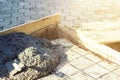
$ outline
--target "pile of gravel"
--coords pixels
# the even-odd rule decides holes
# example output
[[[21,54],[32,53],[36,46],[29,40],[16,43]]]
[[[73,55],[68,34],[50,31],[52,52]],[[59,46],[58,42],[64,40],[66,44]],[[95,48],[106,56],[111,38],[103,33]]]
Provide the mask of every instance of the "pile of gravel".
[[[39,78],[47,75],[52,71],[53,71],[56,66],[58,65],[59,61],[59,55],[55,50],[55,48],[56,46],[52,44],[49,40],[41,38],[34,38],[30,36],[25,34],[26,33],[16,32],[18,33],[13,33],[1,36],[0,37],[0,79],[7,80],[35,80]]]

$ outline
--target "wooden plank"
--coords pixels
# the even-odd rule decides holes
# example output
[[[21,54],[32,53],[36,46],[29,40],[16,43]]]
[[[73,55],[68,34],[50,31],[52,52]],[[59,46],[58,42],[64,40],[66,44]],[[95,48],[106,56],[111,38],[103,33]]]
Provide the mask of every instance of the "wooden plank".
[[[22,25],[20,25],[16,27],[3,31],[0,32],[0,35],[7,34],[13,32],[23,32],[27,34],[28,34],[28,35],[40,30],[41,29],[49,26],[50,25],[58,25],[56,24],[60,23],[60,16],[58,12],[57,14],[56,14],[49,16],[48,16],[44,18],[33,21]]]
[[[69,28],[70,27],[65,27],[61,25],[60,25],[56,28],[59,28],[56,30],[60,30],[58,31],[58,35],[59,37],[63,37],[68,39],[75,44],[80,47],[84,48],[86,50],[90,51],[99,57],[102,57],[100,58],[105,59],[118,64],[120,65],[120,52],[117,51],[103,44],[99,44],[99,43],[93,40],[88,38],[89,37],[84,36],[84,34],[82,34],[82,32],[76,29],[77,30],[73,29]]]
[[[107,44],[105,43],[110,43],[119,42],[120,40],[120,35],[119,37],[120,33],[120,30],[116,30],[118,31],[80,31],[83,35],[98,42],[98,43]]]
[[[120,52],[117,51],[103,44],[100,44],[97,42],[84,36],[80,31],[76,31],[80,41],[81,41],[81,43],[84,47],[86,49],[98,55],[103,57],[108,60],[118,64],[120,65]]]
[[[80,47],[84,48],[86,50],[90,51],[99,57],[102,57],[100,58],[105,59],[118,64],[120,65],[120,52],[119,52],[115,50],[110,47],[107,46],[103,44],[99,44],[98,42],[91,39],[85,36],[84,35],[82,32],[76,29],[75,31],[75,29],[71,29],[71,28],[65,26],[65,27],[61,25],[60,25],[56,28],[59,28],[56,30],[60,30],[58,32],[59,37],[63,37],[68,39],[75,44]]]

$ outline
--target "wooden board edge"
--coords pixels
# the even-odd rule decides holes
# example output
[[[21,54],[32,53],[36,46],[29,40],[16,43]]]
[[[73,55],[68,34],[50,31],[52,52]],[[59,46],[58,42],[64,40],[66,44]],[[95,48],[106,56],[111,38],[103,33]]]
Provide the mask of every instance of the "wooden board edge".
[[[61,14],[57,13],[56,14],[45,17],[40,19],[29,22],[15,27],[11,28],[7,30],[1,31],[0,34],[1,35],[7,34],[13,32],[23,32],[29,35],[30,34],[31,34],[41,29],[49,26],[50,25],[55,25],[60,23],[60,15]]]
[[[86,37],[84,37],[80,31],[77,31],[77,34],[80,40],[81,40],[81,44],[85,47],[84,48],[90,51],[103,58],[104,59],[109,60],[109,61],[120,65],[120,52],[117,51],[103,44],[100,44],[93,40],[89,39]]]
[[[101,58],[101,59],[108,60],[110,62],[112,62],[120,65],[120,52],[117,51],[103,44],[99,44],[99,43],[93,40],[89,39],[88,38],[83,36],[82,33],[76,30],[65,26],[60,25],[56,27],[58,28],[57,31],[58,29],[58,34],[59,38],[64,37],[62,38],[66,38],[76,45],[86,50],[91,52],[95,55]]]

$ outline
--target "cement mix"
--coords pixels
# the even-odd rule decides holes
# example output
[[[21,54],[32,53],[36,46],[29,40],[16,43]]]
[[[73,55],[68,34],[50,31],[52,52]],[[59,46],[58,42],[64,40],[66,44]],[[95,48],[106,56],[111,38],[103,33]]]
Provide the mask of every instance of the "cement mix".
[[[16,32],[18,33],[13,33],[1,36],[0,37],[0,80],[35,80],[39,78],[47,75],[52,71],[56,68],[55,67],[59,64],[59,55],[55,50],[55,48],[56,46],[52,44],[49,40],[42,38],[34,38],[21,32]]]

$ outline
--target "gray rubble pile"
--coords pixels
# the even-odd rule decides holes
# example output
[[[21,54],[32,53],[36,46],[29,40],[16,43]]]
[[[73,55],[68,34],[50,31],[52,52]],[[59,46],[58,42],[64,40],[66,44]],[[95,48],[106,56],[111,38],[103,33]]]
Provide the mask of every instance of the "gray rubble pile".
[[[52,44],[49,40],[41,38],[34,38],[30,36],[20,32],[16,32],[18,33],[13,33],[1,36],[0,37],[0,80],[32,80],[36,80],[38,78],[45,76],[50,73],[50,72],[54,70],[54,68],[58,65],[59,61],[59,53],[58,55],[55,49],[56,46]]]

